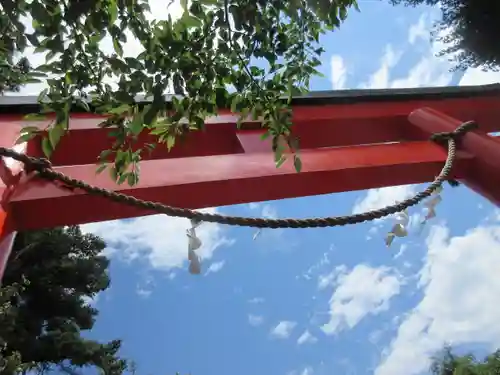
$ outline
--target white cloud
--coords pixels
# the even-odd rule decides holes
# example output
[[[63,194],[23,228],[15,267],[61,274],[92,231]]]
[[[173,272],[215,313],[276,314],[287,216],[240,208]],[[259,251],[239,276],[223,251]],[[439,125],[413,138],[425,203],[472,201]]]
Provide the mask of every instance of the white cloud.
[[[207,270],[206,274],[219,272],[223,267],[225,265],[225,261],[223,260],[221,261],[215,262],[211,264]]]
[[[490,225],[477,227],[460,236],[449,238],[449,230],[443,226],[435,226],[427,239],[428,250],[423,268],[420,274],[419,286],[424,288],[424,295],[421,301],[406,317],[399,326],[396,336],[388,349],[388,353],[375,372],[376,375],[417,374],[426,370],[430,362],[429,358],[446,343],[457,345],[468,343],[488,344],[493,350],[500,346],[500,327],[498,323],[500,316],[500,305],[496,302],[500,297],[500,279],[497,275],[500,262],[500,225]]]
[[[452,74],[450,70],[454,65],[449,60],[451,56],[437,57],[436,54],[446,47],[443,43],[431,40],[430,35],[434,18],[437,14],[425,13],[420,18],[417,24],[411,25],[408,30],[408,40],[413,51],[416,47],[419,52],[420,58],[413,67],[409,69],[407,73],[400,77],[395,78],[391,76],[391,70],[397,65],[404,51],[394,51],[391,45],[386,46],[386,50],[381,60],[381,64],[378,70],[370,76],[369,81],[361,86],[364,88],[411,88],[417,87],[444,86],[448,86],[452,78]]]
[[[141,288],[137,288],[136,292],[140,297],[147,298],[152,294],[152,290]]]
[[[249,300],[248,299],[248,303],[255,304],[263,303],[265,301],[264,298],[258,297],[254,297],[256,298],[253,298]]]
[[[311,334],[307,329],[306,331],[304,331],[302,335],[298,338],[297,343],[299,345],[305,344],[308,343],[313,344],[317,342],[318,341],[316,337]]]
[[[256,230],[252,233],[256,244],[262,244],[269,248],[275,250],[279,249],[288,250],[294,246],[294,243],[289,241],[281,241],[283,233],[286,230],[278,228],[280,229],[270,229]],[[249,209],[259,212],[255,215],[262,218],[271,219],[278,219],[278,214],[277,210],[271,203],[259,203],[257,204],[249,205]],[[270,243],[272,243],[272,247],[266,246]]]
[[[296,322],[290,321],[280,321],[278,325],[271,330],[271,336],[276,337],[274,338],[284,339],[288,338],[291,334],[296,325]]]
[[[330,264],[330,253],[332,253],[335,249],[335,245],[331,244],[329,247],[328,251],[324,252],[321,258],[306,270],[303,274],[296,277],[297,279],[301,277],[307,280],[311,280],[313,276]],[[321,286],[320,289],[322,289]]]
[[[328,287],[330,287],[335,286],[339,275],[343,274],[347,271],[347,267],[344,265],[339,265],[341,266],[337,266],[334,270],[327,274],[321,275],[318,276],[318,289],[322,290]]]
[[[430,31],[431,33],[430,26],[431,28],[429,14],[423,13],[419,18],[417,23],[410,26],[408,33],[408,42],[413,45],[420,39],[426,40],[430,40]]]
[[[359,264],[349,273],[345,272],[340,275],[337,280],[337,286],[333,293],[329,302],[330,312],[330,320],[320,328],[328,335],[337,333],[346,327],[351,328],[358,324],[363,318],[369,314],[376,314],[388,309],[390,299],[399,293],[402,281],[399,275],[395,274],[392,269],[386,267],[374,268],[363,264]]]
[[[259,215],[262,217],[270,219],[276,219],[277,217],[277,209],[270,204],[266,203],[259,203],[253,202],[248,204],[248,209],[256,211],[256,210],[260,211]]]
[[[152,293],[155,286],[154,278],[150,275],[146,274],[146,276],[144,280],[143,280],[137,285],[136,290],[137,295],[138,295],[143,298],[148,298]]]
[[[250,314],[248,316],[248,321],[250,325],[255,326],[260,326],[264,321],[264,320],[263,316]]]
[[[338,55],[333,55],[330,60],[332,89],[337,90],[341,90],[346,88],[347,71],[342,57]]]
[[[403,255],[406,251],[408,247],[408,245],[406,244],[402,244],[400,247],[400,248],[398,252],[394,257],[394,259],[397,259]]]
[[[252,210],[258,209],[261,205],[260,203],[252,202],[248,204],[249,209]]]
[[[92,297],[86,296],[81,297],[84,303],[85,303],[91,306],[95,307],[95,306],[98,302],[102,293],[102,292],[97,294]]]
[[[272,206],[268,204],[264,204],[262,208],[262,216],[263,218],[272,219],[276,219],[277,217],[277,210]]]
[[[386,206],[395,204],[396,201],[402,201],[415,194],[416,192],[416,185],[401,185],[398,186],[379,188],[368,190],[366,196],[356,202],[352,210],[353,214],[360,213],[376,209],[382,208]]]
[[[426,56],[424,55],[418,63],[411,69],[406,77],[398,79],[392,81],[390,85],[391,88],[403,88],[426,87],[436,86],[436,87],[449,85],[452,78],[450,70],[452,68],[452,64],[445,58],[439,58],[434,55],[434,53],[430,53]]]
[[[82,226],[83,231],[95,233],[107,242],[107,254],[129,261],[137,259],[145,259],[155,268],[165,270],[182,267],[187,259],[187,243],[186,230],[191,226],[187,219],[168,217],[164,215],[154,215],[130,219],[88,224]],[[223,236],[223,227],[217,224],[209,223],[203,223],[197,230],[197,235],[202,241],[203,245],[197,252],[203,260],[210,259],[216,249],[224,245],[229,246],[234,242]],[[209,212],[217,212],[214,208],[200,211]]]
[[[287,375],[313,375],[314,373],[313,367],[307,366],[300,370],[294,370],[287,373]]]
[[[369,82],[361,87],[371,89],[385,88],[389,87],[390,70],[398,63],[402,55],[402,51],[395,51],[389,43],[386,47],[385,52],[381,60],[381,65],[379,69],[369,78]]]
[[[396,79],[391,81],[390,87],[395,88],[407,88],[420,87],[443,86],[449,85],[452,78],[452,74],[449,70],[454,67],[454,63],[449,61],[453,56],[449,55],[440,57],[436,55],[448,46],[435,39],[424,38],[425,34],[430,35],[433,18],[436,14],[423,14],[417,25],[411,26],[409,30],[409,40],[415,42],[420,39],[422,49],[421,58],[409,71],[406,77]],[[443,30],[437,37],[444,35],[449,31]]]
[[[459,83],[460,86],[482,85],[486,84],[499,83],[500,81],[500,72],[488,71],[484,71],[480,68],[469,68],[465,73]]]

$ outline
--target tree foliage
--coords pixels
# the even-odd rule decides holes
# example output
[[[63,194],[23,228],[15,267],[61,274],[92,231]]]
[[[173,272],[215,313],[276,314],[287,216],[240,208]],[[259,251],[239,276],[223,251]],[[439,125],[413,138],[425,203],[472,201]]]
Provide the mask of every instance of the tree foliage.
[[[351,6],[357,7],[356,0],[180,0],[183,15],[178,19],[155,20],[148,16],[149,5],[147,0],[2,0],[0,9],[7,32],[2,35],[2,59],[17,53],[24,56],[29,47],[46,55],[46,63],[33,68],[33,74],[46,74],[48,87],[40,93],[39,100],[44,103],[43,112],[55,112],[57,116],[42,144],[45,154],[49,156],[69,127],[69,110],[74,103],[90,111],[113,114],[102,126],[111,128],[114,145],[99,156],[100,162],[112,162],[111,176],[119,182],[137,183],[139,171],[138,163],[144,153],[156,147],[172,147],[180,134],[203,129],[206,117],[217,114],[219,108],[228,106],[235,112],[261,119],[267,137],[272,137],[276,162],[279,166],[284,160],[283,151],[287,144],[295,153],[295,167],[300,170],[297,140],[291,136],[289,100],[292,96],[307,91],[311,77],[316,74],[323,50],[318,44],[322,32],[339,27]],[[137,144],[137,137],[144,132],[152,134],[157,141],[143,147]],[[136,39],[141,47],[139,52],[124,51],[125,42]],[[109,55],[99,47],[104,38],[111,40],[115,51]],[[150,98],[150,104],[140,108],[135,101],[140,93]],[[22,140],[32,139],[37,132],[32,127],[25,129]],[[165,102],[164,95],[168,90],[177,94],[169,104]],[[32,31],[22,20],[31,18]],[[0,81],[6,82],[7,76],[1,72]]]
[[[14,64],[12,61],[4,61],[0,62],[0,70],[2,70],[0,75],[5,76],[4,80],[0,82],[0,95],[8,91],[13,92],[19,92],[22,85],[30,82],[29,74],[30,72],[30,64],[28,58],[22,58]]]
[[[22,369],[48,370],[52,368],[72,369],[87,366],[94,366],[109,375],[122,374],[126,367],[126,362],[116,355],[121,345],[119,340],[103,343],[83,338],[81,333],[92,328],[98,311],[89,304],[89,300],[109,286],[110,281],[107,274],[108,260],[101,253],[105,246],[101,239],[91,234],[82,234],[78,226],[26,233],[22,233],[17,236],[12,254],[7,267],[0,292],[0,358],[4,359],[0,364],[0,372],[5,375],[18,373]]]
[[[434,358],[431,367],[431,371],[433,375],[495,375],[500,373],[500,349],[494,352],[482,360],[477,360],[472,354],[461,355],[457,355],[453,353],[450,347],[447,347]]]
[[[435,25],[433,33],[436,39],[446,44],[446,48],[439,55],[449,55],[456,64],[455,69],[461,69],[481,67],[485,69],[498,71],[500,67],[500,45],[497,40],[500,33],[500,2],[495,0],[390,0],[393,5],[402,4],[412,6],[423,4],[435,6],[439,3],[442,11],[442,20]]]

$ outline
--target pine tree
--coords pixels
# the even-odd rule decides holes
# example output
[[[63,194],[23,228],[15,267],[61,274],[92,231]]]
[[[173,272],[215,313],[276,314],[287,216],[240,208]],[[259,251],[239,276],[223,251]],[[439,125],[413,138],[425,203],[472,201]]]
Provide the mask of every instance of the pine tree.
[[[34,366],[40,369],[59,368],[77,368],[85,366],[94,366],[109,375],[122,374],[126,367],[126,361],[118,357],[117,353],[121,344],[119,340],[103,343],[83,338],[81,333],[93,327],[98,312],[88,301],[109,287],[110,281],[107,271],[109,260],[101,254],[106,244],[99,238],[90,234],[83,234],[78,226],[33,232],[22,233],[17,236],[12,254],[8,264],[0,294],[0,331],[1,357],[6,358],[12,357],[10,368],[18,368],[21,364],[12,362],[21,360],[25,368]],[[1,374],[9,374],[4,370]]]

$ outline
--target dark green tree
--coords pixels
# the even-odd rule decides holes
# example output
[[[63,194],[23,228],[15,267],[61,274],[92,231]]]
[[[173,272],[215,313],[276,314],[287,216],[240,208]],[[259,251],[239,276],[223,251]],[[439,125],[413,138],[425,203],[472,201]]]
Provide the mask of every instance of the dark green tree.
[[[439,354],[434,357],[431,367],[431,371],[433,375],[496,375],[500,373],[500,349],[494,352],[482,360],[477,360],[472,354],[460,355],[453,354],[451,347],[445,347]]]
[[[401,4],[412,6],[423,4],[434,6],[441,3],[442,19],[434,26],[433,35],[436,39],[447,44],[446,48],[439,53],[443,56],[448,54],[456,64],[455,69],[461,69],[481,67],[488,70],[500,70],[500,45],[497,40],[500,33],[500,2],[495,0],[389,0],[394,5]]]
[[[4,80],[0,82],[0,95],[1,95],[8,91],[13,92],[19,92],[21,87],[25,84],[30,81],[29,76],[30,68],[30,64],[27,58],[22,58],[14,64],[12,61],[1,61],[0,64],[1,76],[4,76]]]
[[[7,14],[0,12],[0,96],[6,92],[18,92],[23,85],[28,83],[39,82],[36,78],[42,76],[40,73],[37,73],[32,70],[29,60],[20,53],[18,47],[18,43],[22,43],[22,38],[17,31]]]
[[[122,374],[126,367],[126,362],[117,356],[121,344],[119,340],[103,343],[83,338],[81,332],[92,329],[98,310],[89,304],[89,300],[108,287],[110,282],[107,272],[109,260],[101,254],[106,244],[99,238],[90,234],[83,234],[77,225],[72,227],[22,233],[17,236],[12,254],[7,267],[0,293],[0,358],[10,358],[10,366],[15,368],[21,366],[47,370],[53,368],[67,369],[93,366],[110,375]],[[4,370],[2,374],[9,374]]]

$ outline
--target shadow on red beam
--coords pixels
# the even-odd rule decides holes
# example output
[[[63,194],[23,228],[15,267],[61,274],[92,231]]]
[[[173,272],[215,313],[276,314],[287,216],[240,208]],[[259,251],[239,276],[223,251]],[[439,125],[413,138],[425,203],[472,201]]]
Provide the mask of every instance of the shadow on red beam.
[[[293,131],[300,139],[301,148],[332,147],[400,141],[405,140],[424,140],[426,136],[415,127],[408,123],[407,116],[415,109],[428,106],[461,120],[476,120],[484,132],[500,131],[500,124],[497,120],[500,116],[500,97],[473,97],[463,98],[416,100],[390,102],[369,102],[349,104],[335,104],[294,107],[293,124]],[[188,134],[184,143],[179,142],[169,153],[164,145],[158,145],[156,151],[150,156],[143,154],[146,159],[157,159],[232,154],[244,152],[236,136],[236,123],[238,116],[226,113],[207,121],[207,130]],[[108,136],[109,130],[97,128],[97,124],[103,120],[99,117],[75,114],[70,124],[71,133],[64,138],[52,156],[53,165],[74,165],[95,163],[101,151],[110,147],[112,141]],[[0,116],[0,126],[20,125],[20,117],[15,121],[11,115]],[[32,142],[28,151],[33,155],[41,156],[41,150]],[[152,142],[156,139],[143,134],[137,144]],[[245,128],[259,128],[259,123],[247,123]],[[35,123],[23,121],[26,126]]]
[[[269,153],[246,154],[149,161],[143,161],[141,169],[141,183],[133,189],[125,185],[116,186],[106,173],[95,175],[95,165],[56,167],[57,170],[100,187],[122,192],[140,198],[186,208],[200,208],[314,195],[412,183],[419,183],[432,180],[442,167],[446,156],[445,150],[430,142],[411,142],[402,144],[311,150],[303,150],[303,171],[297,174],[289,162],[277,170]],[[12,213],[19,230],[41,228],[101,221],[146,215],[153,213],[76,191],[64,189],[45,181],[32,181],[26,188],[12,197],[11,204]],[[467,168],[469,157],[462,155],[458,171]],[[332,215],[342,214],[332,208]]]

